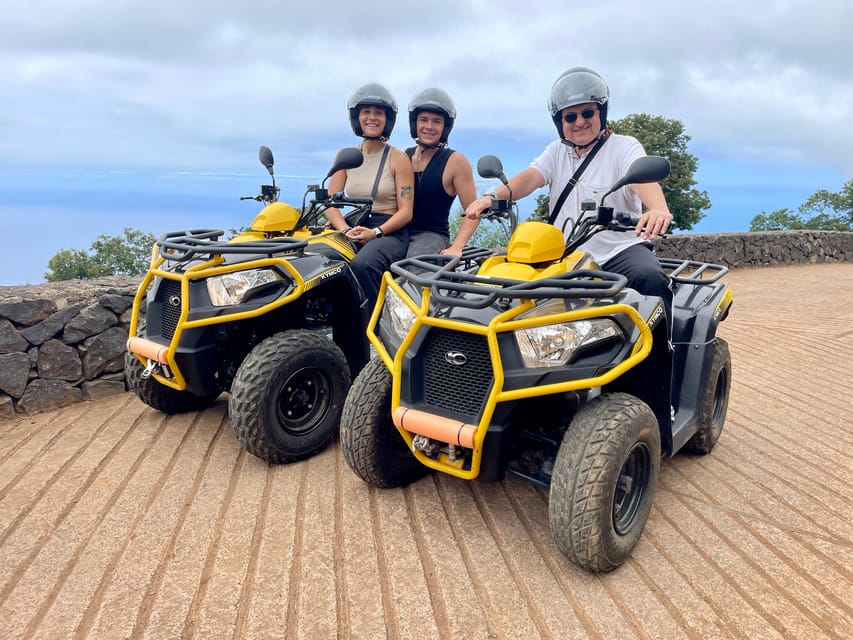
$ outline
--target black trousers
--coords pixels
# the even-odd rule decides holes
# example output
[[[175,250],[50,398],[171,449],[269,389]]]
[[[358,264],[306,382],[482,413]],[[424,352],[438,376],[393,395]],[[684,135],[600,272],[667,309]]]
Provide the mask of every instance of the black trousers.
[[[351,264],[351,268],[368,301],[368,309],[372,312],[376,302],[383,272],[388,270],[392,263],[405,258],[409,242],[408,230],[405,228],[382,237],[374,239],[359,247],[358,251]],[[392,216],[377,214],[371,214],[370,218],[362,223],[365,227],[376,228]]]
[[[673,295],[669,276],[663,271],[657,258],[653,252],[651,245],[647,243],[638,243],[627,248],[609,260],[601,266],[603,270],[620,274],[627,277],[629,287],[634,289],[640,294],[660,297],[664,304],[668,324],[671,333],[673,306]]]

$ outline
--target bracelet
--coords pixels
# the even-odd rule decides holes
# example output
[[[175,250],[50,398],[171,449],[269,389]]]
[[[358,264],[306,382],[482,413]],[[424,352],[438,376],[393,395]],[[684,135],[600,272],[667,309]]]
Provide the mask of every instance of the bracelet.
[[[490,197],[494,199],[497,199],[497,195],[495,191],[491,191],[483,194],[481,197],[486,197],[486,196]]]

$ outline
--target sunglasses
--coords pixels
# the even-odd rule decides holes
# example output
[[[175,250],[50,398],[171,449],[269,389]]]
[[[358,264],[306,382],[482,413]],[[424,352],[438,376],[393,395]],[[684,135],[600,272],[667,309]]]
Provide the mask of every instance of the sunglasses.
[[[565,115],[564,118],[565,122],[569,123],[573,123],[577,120],[579,116],[583,117],[586,121],[592,119],[595,114],[597,110],[594,108],[588,108],[579,113],[572,112]]]

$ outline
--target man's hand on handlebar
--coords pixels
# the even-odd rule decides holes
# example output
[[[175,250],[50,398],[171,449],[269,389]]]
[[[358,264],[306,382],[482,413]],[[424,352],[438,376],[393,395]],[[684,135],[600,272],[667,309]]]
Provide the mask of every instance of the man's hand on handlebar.
[[[642,214],[635,228],[635,232],[637,236],[641,236],[647,240],[652,239],[667,232],[673,217],[669,210],[656,208],[657,209],[650,209]]]
[[[483,211],[489,209],[492,203],[493,197],[490,195],[485,195],[471,202],[465,211],[465,217],[471,219],[481,219]]]

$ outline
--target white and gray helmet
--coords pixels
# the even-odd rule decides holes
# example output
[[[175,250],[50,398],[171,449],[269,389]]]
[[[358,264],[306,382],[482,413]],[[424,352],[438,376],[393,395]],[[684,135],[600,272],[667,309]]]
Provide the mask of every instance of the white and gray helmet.
[[[556,127],[560,138],[564,139],[561,117],[562,109],[580,104],[592,102],[597,103],[601,118],[601,126],[602,130],[606,129],[606,121],[608,104],[610,96],[609,88],[601,76],[591,69],[584,67],[573,67],[563,72],[552,86],[548,104],[549,112]]]

